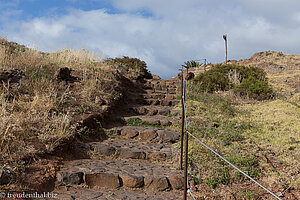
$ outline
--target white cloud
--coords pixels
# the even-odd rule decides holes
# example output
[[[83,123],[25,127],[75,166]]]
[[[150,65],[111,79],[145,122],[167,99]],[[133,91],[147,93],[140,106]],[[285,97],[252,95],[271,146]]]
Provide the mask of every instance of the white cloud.
[[[240,1],[236,0],[226,1],[213,0],[209,1],[189,0],[114,0],[113,5],[120,10],[120,14],[111,14],[103,9],[87,11],[77,10],[70,10],[62,16],[37,18],[26,21],[17,21],[13,19],[2,21],[3,26],[2,31],[9,39],[25,44],[33,44],[43,50],[52,50],[65,47],[70,48],[86,48],[92,50],[101,51],[106,55],[113,57],[126,55],[132,57],[137,57],[146,61],[151,71],[164,77],[169,77],[177,74],[177,70],[184,61],[192,59],[206,58],[211,62],[222,62],[224,55],[224,43],[222,37],[224,33],[228,33],[229,45],[229,59],[236,59],[245,58],[258,51],[271,50],[278,50],[290,53],[300,53],[298,49],[300,42],[299,38],[300,28],[295,28],[295,24],[299,23],[299,13],[295,7],[299,5],[298,1],[292,0],[285,4],[292,8],[289,12],[287,8],[281,9],[282,1],[278,0],[251,0]],[[143,10],[151,15],[145,16],[141,15]],[[272,13],[272,9],[276,12]]]

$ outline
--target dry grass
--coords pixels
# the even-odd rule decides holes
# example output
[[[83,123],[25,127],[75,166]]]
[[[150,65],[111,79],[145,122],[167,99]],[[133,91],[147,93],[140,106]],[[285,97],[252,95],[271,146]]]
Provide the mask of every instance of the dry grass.
[[[300,109],[298,106],[286,101],[277,99],[278,100],[252,105],[247,105],[239,107],[246,113],[250,113],[247,115],[241,116],[241,119],[246,120],[250,119],[254,123],[258,125],[260,129],[252,129],[244,134],[253,140],[268,152],[274,152],[273,158],[273,162],[282,163],[283,166],[278,169],[279,174],[270,174],[268,178],[273,177],[278,183],[281,178],[293,186],[299,186],[300,182],[300,175],[298,171],[300,168],[299,159],[300,161]]]
[[[21,79],[19,83],[12,83],[6,82],[0,83],[0,160],[14,160],[18,157],[39,153],[52,151],[60,143],[74,134],[75,127],[71,122],[75,115],[94,112],[101,112],[103,101],[106,105],[121,97],[120,92],[117,88],[119,83],[114,73],[114,69],[102,62],[102,58],[98,55],[83,49],[77,51],[73,50],[62,50],[55,53],[45,53],[10,42],[0,37],[0,72],[15,69],[21,69],[27,76]],[[68,67],[72,69],[79,82],[71,83],[58,82],[55,78],[55,73],[62,67]],[[78,112],[78,106],[85,108]]]
[[[50,151],[59,144],[60,141],[70,136],[72,132],[70,125],[70,117],[67,113],[65,114],[61,113],[57,115],[50,115],[50,111],[57,109],[61,98],[58,98],[58,90],[63,88],[58,88],[52,83],[46,80],[44,80],[33,86],[32,84],[32,95],[20,95],[12,100],[7,100],[7,94],[10,90],[2,92],[0,97],[1,101],[0,108],[1,112],[0,117],[1,118],[0,123],[1,130],[0,131],[1,142],[0,147],[2,154],[2,159],[7,159],[15,157],[15,155],[23,155],[27,154],[31,155],[35,153],[46,151]]]
[[[251,58],[243,60],[237,61],[231,61],[231,63],[235,63],[241,65],[247,65],[256,66],[264,68],[267,72],[272,73],[277,73],[282,71],[283,70],[299,70],[300,68],[300,55],[292,55],[284,54],[281,52],[268,51],[264,52],[261,52],[254,54]]]
[[[270,81],[271,84],[274,88],[277,93],[285,95],[285,94],[290,93],[288,94],[294,93],[294,91],[298,88],[299,91],[300,83],[300,69],[296,70],[293,70],[283,71],[279,73],[269,73],[267,76],[267,77]]]

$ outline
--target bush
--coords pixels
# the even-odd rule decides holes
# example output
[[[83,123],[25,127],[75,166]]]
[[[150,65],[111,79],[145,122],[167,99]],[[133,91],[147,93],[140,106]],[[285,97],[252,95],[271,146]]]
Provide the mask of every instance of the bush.
[[[272,89],[269,85],[267,81],[261,81],[257,79],[252,76],[251,76],[248,78],[243,80],[240,85],[235,86],[234,91],[234,92],[239,94],[242,96],[247,96],[250,98],[261,100],[265,99],[269,99],[273,97],[274,95],[274,93]]]
[[[146,63],[137,58],[130,58],[126,56],[122,57],[124,58],[111,58],[107,59],[107,61],[113,64],[116,64],[121,65],[129,69],[133,69],[136,70],[143,75],[144,78],[148,78],[148,79],[152,78],[152,74],[148,71]]]
[[[251,67],[231,65],[217,65],[217,66],[205,72],[198,75],[194,80],[192,84],[196,86],[198,91],[212,93],[216,91],[226,91],[234,88],[234,91],[242,96],[245,96],[256,99],[268,99],[274,96],[272,88],[268,84],[266,74],[263,69],[256,67]]]
[[[231,87],[229,80],[229,79],[226,78],[223,73],[219,72],[209,71],[206,72],[208,73],[203,73],[196,77],[196,81],[197,85],[202,92],[207,92],[212,93],[212,92],[220,90],[223,91],[230,89]]]

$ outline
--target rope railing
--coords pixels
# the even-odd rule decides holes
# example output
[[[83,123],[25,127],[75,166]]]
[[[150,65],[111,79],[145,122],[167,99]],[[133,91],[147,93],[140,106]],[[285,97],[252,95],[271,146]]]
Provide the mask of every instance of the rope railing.
[[[187,132],[188,134],[195,139],[202,145],[211,151],[216,155],[219,157],[234,168],[235,169],[237,170],[252,181],[258,185],[272,195],[277,199],[282,200],[279,197],[262,185],[255,180],[240,169],[236,166],[230,162],[222,156],[207,145],[193,135],[188,131]]]
[[[187,175],[187,171],[188,165],[187,167],[188,157],[188,135],[189,135],[196,140],[203,146],[208,149],[213,153],[223,160],[235,169],[248,178],[252,181],[270,194],[275,198],[279,200],[283,200],[282,199],[278,197],[278,196],[258,182],[240,169],[214,150],[199,139],[189,132],[188,128],[188,124],[185,99],[186,93],[186,81],[184,77],[184,70],[182,70],[182,80],[183,78],[182,85],[182,94],[181,98],[182,104],[182,119],[183,117],[182,124],[182,132],[183,130],[182,136],[182,138],[184,133],[185,135],[185,161],[184,172],[185,177],[184,194],[184,200],[188,199],[187,198],[187,192],[191,196],[191,200],[195,200],[195,199],[192,193],[192,189],[187,189],[187,181],[188,183]],[[182,159],[181,161],[181,167],[182,165]],[[184,129],[184,125],[185,127],[185,132]],[[187,71],[188,73],[188,69],[187,67]],[[183,148],[183,143],[182,146]]]

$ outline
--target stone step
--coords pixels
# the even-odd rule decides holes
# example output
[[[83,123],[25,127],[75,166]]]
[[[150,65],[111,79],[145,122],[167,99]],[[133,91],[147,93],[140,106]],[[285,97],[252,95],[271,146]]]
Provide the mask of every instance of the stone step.
[[[152,105],[170,106],[175,106],[179,104],[181,102],[178,100],[173,100],[159,99],[155,99],[151,98],[149,99],[139,98],[141,99],[137,99],[137,103],[141,104]]]
[[[175,100],[177,99],[177,95],[175,94],[170,94],[154,93],[145,93],[138,95],[145,99],[162,99],[171,100]]]
[[[176,90],[177,86],[175,85],[168,85],[154,84],[151,84],[143,86],[143,90],[144,89],[148,90],[146,89],[159,90],[166,91],[174,89]]]
[[[145,191],[137,189],[134,190],[125,188],[124,187],[116,189],[109,189],[101,188],[101,190],[97,189],[88,188],[80,186],[72,186],[64,187],[66,186],[61,186],[52,192],[57,194],[58,199],[65,200],[82,200],[86,199],[93,200],[175,200],[182,199],[183,195],[182,191],[175,190],[169,191]]]
[[[149,116],[158,115],[165,115],[163,116],[172,115],[176,115],[180,114],[180,110],[176,110],[171,108],[167,106],[152,106],[147,105],[143,106],[134,106],[129,108],[129,111],[133,112],[134,114],[143,115],[151,115]]]
[[[176,124],[181,122],[181,120],[180,119],[176,119],[164,116],[150,116],[136,115],[138,116],[134,116],[126,117],[122,118],[122,120],[126,121],[126,122],[131,119],[138,119],[142,121],[143,122],[147,122],[151,124],[161,124],[163,126],[167,126]]]
[[[103,156],[113,156],[114,158],[129,159],[140,159],[144,160],[163,161],[172,158],[178,154],[178,150],[169,145],[165,144],[153,144],[149,143],[123,140],[109,139],[102,142],[93,142],[88,144],[89,148],[98,155]]]
[[[111,135],[120,137],[125,139],[132,139],[140,141],[148,141],[153,143],[166,144],[171,144],[177,142],[180,136],[180,134],[174,131],[166,129],[149,127],[128,126],[123,126],[121,127],[116,127],[112,129],[109,130],[110,134]]]
[[[168,87],[170,88],[180,86],[181,82],[180,80],[149,80],[143,85],[146,87],[152,87],[152,88],[161,86],[164,87]]]
[[[177,94],[177,89],[175,88],[168,88],[166,89],[146,89],[145,92],[149,94],[155,93],[168,94]]]
[[[162,166],[155,164],[143,162],[136,162],[120,160],[99,160],[84,159],[80,160],[77,160],[66,163],[66,167],[57,172],[56,177],[59,183],[67,185],[77,185],[84,184],[91,188],[96,188],[96,187],[112,189],[116,189],[121,187],[132,188],[132,189],[137,188],[153,191],[178,190],[183,188],[184,182],[183,171],[176,170],[166,166]]]

